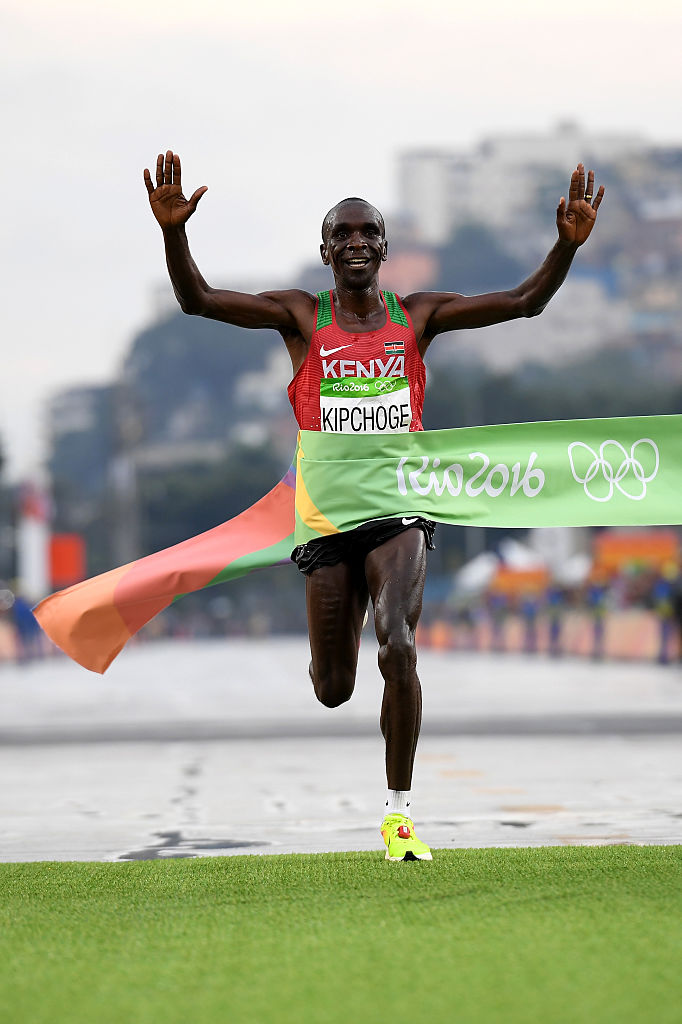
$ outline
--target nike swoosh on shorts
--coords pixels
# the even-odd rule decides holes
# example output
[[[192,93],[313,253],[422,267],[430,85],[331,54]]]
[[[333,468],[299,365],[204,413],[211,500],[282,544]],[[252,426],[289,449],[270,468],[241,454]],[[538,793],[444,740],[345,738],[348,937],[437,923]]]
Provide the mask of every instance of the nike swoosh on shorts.
[[[322,357],[326,357],[348,347],[352,347],[352,343],[337,347],[327,350],[323,347],[320,348],[320,354]]]

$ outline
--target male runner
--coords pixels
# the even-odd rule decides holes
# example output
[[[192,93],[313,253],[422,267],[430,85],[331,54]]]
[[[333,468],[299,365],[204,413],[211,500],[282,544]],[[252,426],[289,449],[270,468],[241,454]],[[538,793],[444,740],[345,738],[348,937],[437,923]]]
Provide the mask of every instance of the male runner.
[[[420,429],[425,380],[423,357],[432,340],[441,333],[539,315],[564,280],[578,247],[586,241],[593,227],[605,189],[594,195],[594,173],[579,165],[571,176],[568,204],[562,196],[557,211],[558,240],[539,269],[514,290],[469,297],[453,293],[416,293],[401,299],[379,290],[379,268],[388,255],[383,217],[371,204],[356,198],[343,200],[326,215],[322,227],[321,261],[332,268],[336,288],[317,297],[301,290],[272,291],[254,295],[209,287],[189,252],[184,226],[208,187],[198,188],[187,201],[182,192],[180,157],[170,151],[157,157],[155,187],[148,169],[143,172],[152,210],[163,232],[167,264],[173,288],[183,311],[251,329],[273,328],[280,332],[290,354],[294,375],[288,390],[301,429],[388,433]],[[429,848],[415,836],[413,823],[408,814],[413,763],[421,721],[421,689],[416,670],[415,632],[421,611],[426,561],[434,524],[425,520],[398,518],[370,522],[349,533],[318,539],[297,548],[292,556],[305,577],[311,655],[310,673],[317,698],[329,708],[350,700],[354,687],[360,637],[368,600],[372,600],[384,692],[380,721],[385,742],[388,795],[382,830],[389,860],[431,860]],[[330,391],[329,379],[366,379],[376,377],[373,399],[358,403]],[[383,384],[386,378],[401,384],[394,390]]]

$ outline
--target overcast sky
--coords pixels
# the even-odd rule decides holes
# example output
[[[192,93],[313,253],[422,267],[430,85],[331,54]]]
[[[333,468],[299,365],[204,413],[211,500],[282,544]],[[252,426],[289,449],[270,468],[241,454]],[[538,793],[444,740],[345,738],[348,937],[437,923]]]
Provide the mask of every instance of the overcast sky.
[[[652,140],[682,144],[682,15],[679,0],[596,1],[573,7],[544,0],[483,0],[458,7],[433,0],[348,0],[340,6],[306,0],[257,0],[237,5],[221,0],[196,0],[192,3],[120,0],[108,7],[86,0],[6,0],[0,7],[0,87],[3,103],[2,312],[0,374],[0,431],[15,479],[40,463],[44,399],[64,385],[107,380],[115,371],[135,332],[149,321],[165,272],[160,234],[149,211],[141,172],[167,146],[182,154],[185,194],[204,183],[210,187],[188,229],[194,257],[210,282],[286,283],[301,263],[316,258],[320,218],[341,196],[360,193],[386,211],[396,204],[395,153],[417,145],[470,145],[486,134],[518,130],[545,131],[559,119],[574,118],[590,130],[639,132]],[[508,195],[490,197],[491,203],[510,202],[528,183],[510,180]]]

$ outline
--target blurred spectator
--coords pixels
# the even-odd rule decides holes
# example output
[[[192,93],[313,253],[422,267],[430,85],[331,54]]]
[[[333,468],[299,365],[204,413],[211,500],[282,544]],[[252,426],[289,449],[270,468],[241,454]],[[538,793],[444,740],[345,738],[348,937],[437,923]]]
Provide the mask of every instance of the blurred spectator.
[[[523,648],[525,653],[537,653],[538,645],[537,625],[540,602],[538,592],[528,591],[523,595],[521,603],[521,611],[524,623],[524,639]]]
[[[556,585],[552,585],[548,588],[547,595],[548,639],[548,648],[550,656],[554,657],[558,657],[562,655],[561,640],[562,621],[563,615],[564,595],[561,589]]]
[[[655,579],[652,588],[653,606],[658,618],[660,626],[658,662],[666,665],[672,658],[672,648],[675,632],[675,603],[676,595],[679,591],[679,567],[673,563],[666,563],[661,572]]]
[[[503,652],[505,648],[504,627],[507,609],[507,597],[504,593],[496,592],[489,593],[488,606],[491,625],[491,649],[496,652]]]
[[[677,574],[672,586],[672,599],[673,619],[677,642],[678,660],[682,661],[682,573],[678,567]]]
[[[41,629],[31,609],[31,604],[19,594],[15,594],[12,610],[16,632],[16,657],[18,662],[22,663],[42,656],[44,652]]]
[[[12,612],[12,607],[14,603],[14,594],[1,579],[0,581],[0,662],[14,659],[16,650],[14,619]]]
[[[601,660],[604,656],[605,622],[607,591],[607,586],[603,576],[594,574],[588,587],[587,594],[587,603],[591,612],[593,627],[593,640],[591,656],[595,660]]]

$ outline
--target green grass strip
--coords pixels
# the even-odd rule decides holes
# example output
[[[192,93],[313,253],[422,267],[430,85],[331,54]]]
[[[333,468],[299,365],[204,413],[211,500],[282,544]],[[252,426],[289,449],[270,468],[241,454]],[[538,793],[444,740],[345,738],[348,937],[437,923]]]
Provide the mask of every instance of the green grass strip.
[[[259,1024],[362,1024],[383,1021],[574,1024],[578,1022],[679,1022],[681,1001],[682,847],[619,847],[438,851],[432,863],[387,864],[379,853],[214,858],[126,863],[41,863],[0,865],[0,1018],[8,1024],[215,1024],[221,1022]]]

